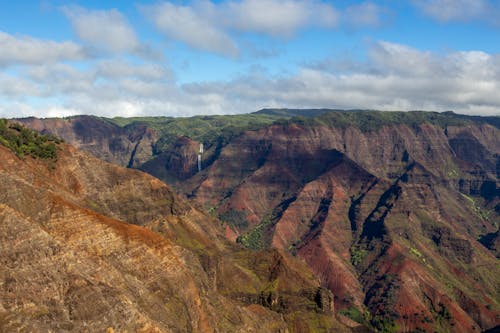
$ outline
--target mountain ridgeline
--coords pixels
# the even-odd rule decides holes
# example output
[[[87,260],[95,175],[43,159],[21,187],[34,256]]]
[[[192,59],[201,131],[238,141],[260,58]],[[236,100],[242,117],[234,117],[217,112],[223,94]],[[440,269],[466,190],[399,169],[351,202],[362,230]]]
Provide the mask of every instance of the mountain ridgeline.
[[[226,238],[255,251],[276,251],[300,258],[319,280],[320,285],[332,293],[336,318],[352,329],[391,332],[427,331],[448,332],[482,332],[500,325],[500,269],[498,262],[500,247],[499,231],[500,217],[500,118],[463,116],[450,112],[401,112],[269,109],[246,115],[181,118],[104,118],[81,116],[62,119],[17,119],[24,125],[43,133],[59,136],[69,143],[112,163],[145,171],[170,184],[193,204],[219,220]],[[204,145],[200,172],[197,163],[200,144]]]

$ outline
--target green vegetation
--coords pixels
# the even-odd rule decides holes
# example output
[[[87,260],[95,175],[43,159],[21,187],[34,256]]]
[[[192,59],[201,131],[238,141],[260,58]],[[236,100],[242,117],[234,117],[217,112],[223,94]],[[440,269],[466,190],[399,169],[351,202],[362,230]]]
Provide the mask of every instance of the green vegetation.
[[[281,216],[284,210],[289,204],[295,200],[295,196],[286,200],[285,200],[267,216],[263,218],[259,224],[237,238],[237,242],[242,244],[247,248],[257,250],[264,249],[269,247],[271,243],[272,232],[270,230]],[[239,222],[236,219],[233,224]],[[246,221],[246,217],[244,217],[244,221]]]
[[[121,127],[124,127],[131,124],[136,123],[160,123],[172,120],[173,119],[175,119],[171,117],[116,117],[112,118],[100,118],[106,121],[108,121]]]
[[[240,135],[247,130],[257,130],[273,123],[282,117],[273,115],[257,114],[244,114],[240,115],[230,115],[198,116],[182,118],[164,117],[144,117],[104,119],[123,127],[132,129],[135,126],[145,125],[154,129],[158,132],[159,138],[155,148],[156,152],[159,153],[168,149],[169,145],[175,141],[177,137],[186,136],[194,140],[204,143],[207,149],[213,146],[220,145],[224,146],[233,138]]]
[[[461,126],[476,122],[490,123],[492,125],[498,127],[500,120],[495,117],[476,117],[464,116],[449,112],[440,113],[436,112],[413,111],[409,112],[395,111],[389,112],[366,110],[352,110],[348,111],[333,111],[324,113],[316,117],[296,117],[289,119],[279,121],[279,123],[284,125],[293,123],[308,126],[312,126],[319,125],[338,128],[356,127],[365,132],[375,131],[385,126],[396,125],[406,125],[410,127],[417,127],[422,124],[427,123],[440,126],[444,128],[448,126]]]
[[[379,287],[368,301],[368,308],[376,304],[383,304],[384,306],[376,310],[370,322],[371,326],[375,328],[377,331],[384,332],[400,332],[401,330],[398,326],[397,321],[400,317],[393,307],[397,299],[401,283],[399,276],[392,274],[385,274],[378,280],[377,284]]]
[[[28,129],[17,123],[11,123],[4,119],[0,119],[0,144],[8,148],[21,158],[28,156],[35,158],[50,160],[57,160],[57,146],[62,140],[50,135],[44,135]]]
[[[452,168],[451,166],[448,172],[448,177],[451,179],[459,179],[460,175],[460,174],[454,165]]]
[[[278,109],[263,109],[258,111],[251,114],[257,115],[261,115],[274,116],[282,118],[303,117],[316,117],[328,112],[335,111],[340,111],[342,110],[322,109],[289,109],[282,108]]]
[[[358,323],[363,324],[367,326],[369,325],[369,313],[362,313],[360,310],[353,306],[351,306],[351,307],[339,310],[339,314],[340,314],[345,316]]]
[[[378,332],[387,333],[391,333],[400,332],[400,330],[394,319],[381,316],[376,316],[371,320],[371,324]]]
[[[305,126],[323,126],[339,128],[356,127],[364,132],[375,131],[385,126],[401,124],[416,128],[425,122],[443,127],[464,125],[476,122],[483,123],[488,123],[496,127],[500,127],[500,117],[474,117],[461,115],[450,112],[439,113],[418,111],[406,112],[397,111],[387,112],[368,110],[291,109],[265,109],[249,114],[182,117],[134,117],[130,118],[116,117],[111,119],[107,118],[100,118],[103,120],[132,131],[138,126],[146,126],[155,130],[158,134],[159,138],[154,147],[155,155],[168,150],[178,137],[185,136],[197,141],[204,143],[206,151],[213,147],[217,149],[224,146],[234,138],[249,130],[258,130],[272,124],[287,126],[293,124]]]
[[[290,333],[311,332],[332,332],[333,330],[331,320],[328,315],[308,312],[302,311],[297,311],[292,313],[285,316],[285,318],[288,324],[288,329]]]
[[[236,227],[239,230],[243,230],[247,228],[248,226],[248,222],[246,218],[246,214],[242,211],[240,211],[233,209],[231,209],[226,212],[222,214],[219,214],[219,219],[223,222],[227,223],[232,226]]]
[[[361,248],[358,246],[354,246],[350,248],[351,259],[351,263],[355,266],[359,265],[364,259],[368,253],[367,252],[366,250]]]
[[[266,243],[264,238],[266,229],[271,225],[271,220],[265,218],[261,223],[246,233],[238,237],[237,242],[242,244],[249,249],[258,250],[266,248]]]
[[[485,221],[489,221],[494,227],[498,227],[498,223],[496,219],[492,218],[495,214],[495,213],[494,209],[490,209],[490,210],[482,208],[481,205],[476,202],[476,200],[469,196],[463,193],[460,193],[470,204],[473,210],[477,215],[479,218]]]
[[[432,315],[434,320],[430,318],[424,318],[423,321],[430,322],[434,322],[436,326],[435,327],[435,332],[445,332],[450,331],[446,328],[452,323],[452,318],[451,314],[448,309],[443,303],[439,302],[436,308],[433,305],[429,304],[429,309]]]
[[[422,255],[419,250],[413,247],[410,247],[410,252],[419,258],[423,257],[422,256]]]

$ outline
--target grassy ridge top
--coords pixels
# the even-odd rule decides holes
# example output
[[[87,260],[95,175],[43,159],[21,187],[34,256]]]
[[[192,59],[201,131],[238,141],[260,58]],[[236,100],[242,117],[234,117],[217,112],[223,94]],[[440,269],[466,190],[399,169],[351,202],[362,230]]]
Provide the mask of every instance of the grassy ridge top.
[[[159,139],[156,145],[157,151],[162,151],[179,136],[187,136],[194,140],[204,143],[208,148],[213,145],[224,145],[233,138],[248,130],[256,130],[272,124],[277,120],[283,118],[275,115],[241,114],[243,115],[222,115],[200,116],[176,118],[170,117],[158,117],[112,118],[107,120],[115,124],[125,128],[132,129],[136,126],[140,126],[145,125],[156,130],[159,135]]]
[[[292,124],[304,126],[324,126],[338,128],[356,127],[365,132],[377,130],[384,126],[399,125],[404,124],[413,128],[425,123],[442,127],[451,126],[465,126],[471,124],[489,124],[500,129],[500,117],[496,116],[487,117],[462,115],[451,112],[405,111],[348,110],[316,109],[263,109],[254,113],[235,115],[213,115],[186,117],[133,117],[129,118],[121,117],[109,118],[99,117],[95,118],[131,132],[139,126],[144,126],[154,129],[158,134],[158,140],[154,146],[155,154],[167,151],[171,145],[180,137],[185,136],[197,141],[204,143],[207,149],[213,146],[222,147],[234,138],[249,130],[258,130],[273,124],[288,126]],[[82,116],[69,117],[78,118]]]
[[[424,111],[386,111],[364,110],[351,110],[347,111],[337,110],[333,110],[328,112],[324,112],[315,117],[309,117],[299,116],[277,122],[284,125],[293,123],[308,126],[324,126],[340,128],[355,127],[365,132],[377,130],[384,126],[397,125],[405,125],[413,127],[426,123],[441,127],[452,126],[464,126],[476,123],[487,123],[500,129],[500,117],[491,117],[469,116],[457,114],[450,111],[441,113]]]
[[[451,111],[441,112],[419,111],[394,111],[360,110],[314,109],[263,109],[253,113],[236,115],[219,115],[184,117],[136,117],[126,118],[122,117],[108,118],[102,118],[122,127],[133,126],[137,124],[144,124],[157,130],[161,133],[174,133],[189,136],[195,139],[200,139],[208,132],[213,130],[227,127],[255,129],[277,122],[281,124],[290,123],[309,125],[322,125],[338,127],[344,127],[353,126],[368,130],[375,129],[385,125],[405,124],[411,126],[426,123],[441,126],[462,126],[474,123],[487,123],[500,129],[500,116],[472,116],[457,114]]]
[[[165,151],[179,136],[187,136],[194,140],[204,143],[208,148],[214,145],[225,145],[233,138],[248,130],[257,130],[272,124],[287,126],[293,124],[305,126],[325,126],[339,128],[356,127],[365,132],[377,130],[384,126],[397,125],[403,124],[409,126],[414,127],[427,123],[442,127],[451,126],[465,126],[469,124],[487,123],[500,129],[500,117],[491,117],[469,116],[457,114],[450,111],[441,113],[424,111],[391,111],[357,110],[307,109],[263,109],[254,113],[235,115],[215,115],[184,117],[135,117],[129,118],[119,117],[102,119],[123,128],[132,130],[137,126],[147,126],[157,131],[159,138],[155,148],[156,152]]]

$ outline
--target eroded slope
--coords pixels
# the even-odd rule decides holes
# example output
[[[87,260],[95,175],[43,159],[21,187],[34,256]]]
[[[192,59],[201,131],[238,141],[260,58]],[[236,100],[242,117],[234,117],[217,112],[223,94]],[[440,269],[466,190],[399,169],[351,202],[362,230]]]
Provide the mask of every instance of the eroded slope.
[[[168,187],[157,179],[137,171],[129,170],[103,162],[70,146],[60,144],[56,165],[29,157],[22,159],[0,145],[0,250],[2,254],[0,301],[0,330],[29,332],[68,331],[76,332],[101,331],[112,328],[116,331],[159,332],[293,332],[343,330],[332,315],[332,297],[302,264],[276,251],[253,253],[230,244],[221,237],[217,222],[196,210],[175,195]]]

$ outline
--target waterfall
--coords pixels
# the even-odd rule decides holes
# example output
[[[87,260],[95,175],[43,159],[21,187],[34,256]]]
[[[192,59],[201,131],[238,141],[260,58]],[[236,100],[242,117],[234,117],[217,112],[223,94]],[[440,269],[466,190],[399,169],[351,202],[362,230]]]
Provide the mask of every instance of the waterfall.
[[[203,143],[200,143],[200,145],[199,152],[197,158],[198,156],[198,172],[200,172],[202,168],[202,155],[204,151]]]

